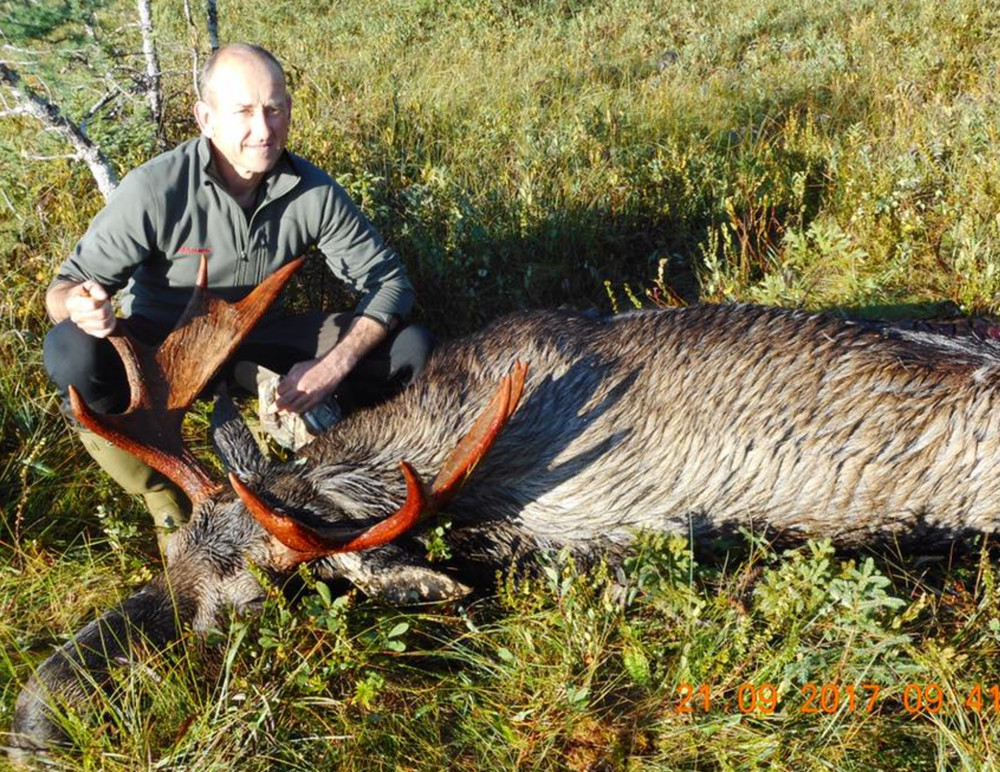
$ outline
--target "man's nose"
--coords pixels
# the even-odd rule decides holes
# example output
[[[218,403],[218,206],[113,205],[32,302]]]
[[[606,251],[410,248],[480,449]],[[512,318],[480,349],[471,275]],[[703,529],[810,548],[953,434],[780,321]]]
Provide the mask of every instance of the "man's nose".
[[[268,138],[271,133],[271,127],[268,120],[267,111],[263,109],[258,109],[253,112],[251,120],[251,128],[254,135],[259,138]]]

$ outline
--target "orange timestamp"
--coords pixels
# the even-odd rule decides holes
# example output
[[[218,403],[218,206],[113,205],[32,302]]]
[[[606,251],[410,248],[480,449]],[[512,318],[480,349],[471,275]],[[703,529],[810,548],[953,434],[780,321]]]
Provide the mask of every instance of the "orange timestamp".
[[[722,695],[713,695],[711,685],[682,683],[675,689],[678,696],[673,712],[680,714],[706,713],[718,709],[746,714],[772,714],[782,707],[777,687],[770,683],[755,684],[745,683],[739,685],[729,699],[721,699]],[[898,695],[892,690],[894,703],[898,703],[904,711],[913,715],[924,713],[936,714],[956,706],[968,711],[979,713],[990,711],[1000,714],[1000,685],[973,685],[965,695],[954,697],[934,682],[922,683],[912,682],[904,685]],[[801,714],[833,714],[841,711],[871,713],[890,692],[880,685],[872,683],[848,684],[808,682],[799,689],[799,699],[794,707]]]

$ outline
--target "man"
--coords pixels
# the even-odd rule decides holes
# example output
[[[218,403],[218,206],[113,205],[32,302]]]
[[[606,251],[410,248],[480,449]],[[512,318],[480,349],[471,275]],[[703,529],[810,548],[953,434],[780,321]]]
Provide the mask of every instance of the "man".
[[[59,271],[46,293],[46,306],[55,325],[45,339],[45,367],[64,395],[72,383],[93,408],[105,412],[123,411],[129,400],[123,366],[107,338],[117,323],[111,299],[122,290],[121,312],[130,318],[130,330],[145,342],[159,342],[169,333],[191,294],[202,254],[208,257],[208,286],[214,293],[228,300],[240,299],[272,271],[315,246],[321,251],[333,273],[363,294],[354,314],[327,315],[317,312],[288,317],[272,312],[253,331],[235,357],[284,374],[275,391],[275,408],[288,417],[322,406],[335,395],[349,407],[375,403],[401,389],[421,368],[432,346],[430,335],[420,327],[399,325],[413,306],[413,290],[401,261],[338,186],[323,171],[285,149],[292,104],[282,67],[272,55],[258,46],[234,44],[219,49],[204,66],[200,82],[201,98],[193,109],[202,135],[148,162],[127,175]],[[170,482],[127,453],[82,430],[82,442],[97,462],[127,490],[144,497],[161,534],[185,520],[190,503]]]

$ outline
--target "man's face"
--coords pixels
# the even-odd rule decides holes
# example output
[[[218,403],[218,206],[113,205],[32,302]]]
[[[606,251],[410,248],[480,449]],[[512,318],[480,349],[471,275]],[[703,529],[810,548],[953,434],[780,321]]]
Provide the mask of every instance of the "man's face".
[[[256,181],[274,166],[285,147],[290,121],[291,101],[282,77],[269,63],[255,56],[231,55],[216,63],[207,92],[195,107],[195,113],[203,134],[208,137],[226,165],[242,180]],[[230,169],[222,168],[223,177],[227,177]]]

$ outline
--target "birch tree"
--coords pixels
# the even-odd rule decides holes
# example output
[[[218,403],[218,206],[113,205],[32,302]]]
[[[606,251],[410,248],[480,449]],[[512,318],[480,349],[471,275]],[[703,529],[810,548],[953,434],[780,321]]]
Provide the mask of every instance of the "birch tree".
[[[152,120],[156,128],[156,140],[160,150],[165,149],[167,144],[163,124],[163,113],[161,75],[160,64],[155,45],[151,5],[151,0],[138,0],[138,10],[143,52],[145,63],[145,74],[144,83],[147,102],[149,106]]]

